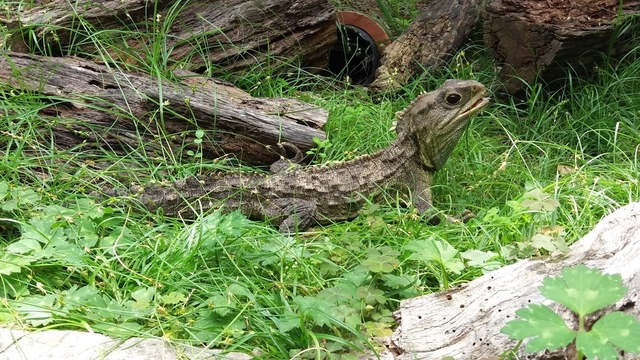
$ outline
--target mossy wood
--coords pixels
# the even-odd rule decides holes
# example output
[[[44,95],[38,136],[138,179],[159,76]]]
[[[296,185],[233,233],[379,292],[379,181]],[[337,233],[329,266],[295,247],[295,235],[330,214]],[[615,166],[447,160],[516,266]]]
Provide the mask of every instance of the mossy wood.
[[[566,308],[543,297],[538,289],[546,276],[559,277],[563,268],[581,264],[598,269],[608,274],[620,274],[628,292],[620,301],[587,317],[586,327],[590,328],[600,317],[613,311],[621,311],[640,319],[640,262],[637,258],[640,253],[640,203],[632,203],[603,218],[591,232],[571,246],[568,255],[548,256],[523,260],[488,273],[477,279],[449,290],[402,301],[394,316],[399,324],[387,345],[387,350],[378,358],[385,360],[443,359],[448,356],[457,359],[497,359],[505,352],[516,347],[518,341],[510,339],[499,330],[509,321],[516,318],[515,311],[531,304],[545,304],[555,310],[571,328],[578,329],[578,318]],[[525,345],[518,348],[517,358],[533,360],[575,359],[575,348],[571,344],[567,350],[524,354]],[[621,354],[619,359],[640,359],[637,354]],[[362,356],[360,360],[377,358],[372,356]]]
[[[4,97],[27,92],[44,101],[39,114],[49,121],[31,125],[42,127],[40,141],[44,144],[55,144],[56,148],[88,151],[100,149],[122,154],[143,149],[150,158],[165,156],[185,156],[189,149],[208,158],[217,158],[228,153],[252,164],[270,164],[279,159],[281,152],[277,146],[279,142],[289,142],[304,152],[315,146],[313,138],[325,139],[325,133],[319,129],[326,122],[327,112],[321,108],[292,99],[265,99],[253,98],[248,94],[228,84],[185,71],[175,71],[178,79],[170,82],[139,73],[130,73],[77,58],[43,57],[11,52],[0,52],[0,83],[8,85],[3,88]]]
[[[170,61],[186,62],[188,70],[195,70],[210,64],[227,71],[243,69],[269,60],[269,64],[283,60],[312,69],[321,69],[326,67],[330,50],[336,40],[336,11],[326,0],[271,0],[249,1],[240,0],[216,1],[191,0],[187,1],[151,1],[135,0],[127,1],[113,0],[94,2],[71,2],[64,0],[52,0],[44,3],[39,2],[8,4],[5,12],[0,17],[0,23],[5,25],[11,30],[21,30],[22,36],[13,34],[10,44],[12,50],[23,52],[36,49],[36,44],[42,49],[50,48],[52,53],[64,53],[72,43],[87,52],[95,52],[97,30],[116,41],[124,36],[120,51],[115,47],[107,49],[111,58],[137,63],[136,56],[145,59],[144,51],[158,45],[159,40]]]
[[[548,82],[558,79],[566,79],[567,70],[571,69],[581,75],[589,73],[604,54],[616,56],[626,53],[632,46],[638,46],[637,39],[633,38],[633,28],[637,28],[640,23],[640,0],[623,1],[613,0],[593,1],[589,0],[567,1],[509,0],[497,0],[490,3],[483,14],[484,22],[484,39],[486,44],[492,51],[500,67],[499,78],[508,92],[515,93],[525,88],[526,83],[532,83],[539,74],[542,79]]]

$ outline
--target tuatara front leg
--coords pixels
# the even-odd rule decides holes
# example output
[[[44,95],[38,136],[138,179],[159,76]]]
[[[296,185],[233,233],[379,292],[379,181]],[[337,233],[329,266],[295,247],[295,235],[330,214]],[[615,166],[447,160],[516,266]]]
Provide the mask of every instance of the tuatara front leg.
[[[436,225],[440,223],[441,219],[437,214],[431,203],[432,197],[430,185],[432,181],[432,173],[424,170],[425,169],[418,169],[411,174],[413,179],[411,199],[414,207],[422,217],[426,219],[430,225]]]
[[[414,208],[416,208],[421,216],[427,220],[430,225],[438,225],[442,220],[438,215],[432,205],[432,197],[430,185],[432,181],[432,173],[421,169],[412,173],[414,183],[413,184],[412,201]],[[445,216],[446,221],[450,223],[465,223],[476,216],[470,210],[465,210],[458,216]]]
[[[299,231],[305,231],[310,227],[317,214],[317,207],[314,202],[297,198],[284,198],[280,199],[271,200],[269,206],[265,206],[262,210],[266,219],[279,226],[279,232],[285,234],[290,234]]]

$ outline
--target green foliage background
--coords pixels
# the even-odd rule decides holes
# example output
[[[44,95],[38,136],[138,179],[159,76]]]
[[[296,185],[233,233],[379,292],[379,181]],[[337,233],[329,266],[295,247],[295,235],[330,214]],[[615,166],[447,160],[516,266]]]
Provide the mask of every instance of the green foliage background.
[[[127,156],[57,149],[51,144],[37,142],[39,133],[49,125],[38,113],[55,99],[0,83],[0,322],[6,326],[90,330],[113,336],[161,336],[167,339],[249,353],[258,348],[262,358],[354,358],[355,351],[367,347],[379,349],[372,337],[390,334],[395,323],[391,315],[402,299],[445,289],[522,258],[566,251],[567,246],[583,236],[605,215],[626,204],[640,199],[638,154],[640,143],[640,64],[638,43],[622,60],[605,56],[588,80],[579,79],[568,69],[563,89],[551,89],[540,83],[531,84],[522,97],[495,96],[492,105],[472,121],[455,152],[434,180],[435,207],[445,214],[455,215],[468,208],[477,215],[469,223],[428,226],[411,210],[393,201],[368,206],[355,221],[315,227],[310,232],[287,238],[265,223],[251,222],[239,214],[207,213],[193,223],[146,212],[133,203],[101,196],[102,186],[125,187],[153,180],[171,180],[212,171],[237,170],[237,162],[209,162],[193,151],[183,158],[170,155],[153,159],[137,148]],[[382,148],[395,137],[390,130],[396,112],[403,109],[419,92],[435,89],[447,78],[477,79],[492,89],[499,89],[493,61],[481,44],[470,42],[442,69],[423,73],[397,93],[384,94],[374,102],[364,90],[335,79],[314,76],[284,61],[258,65],[243,74],[222,74],[212,65],[204,73],[230,80],[257,96],[295,97],[330,110],[327,138],[313,153],[318,164],[345,160]],[[159,77],[170,77],[168,58],[162,31],[151,31],[144,35],[132,28],[118,35],[147,36],[148,49],[130,54],[142,64],[138,70]],[[110,49],[122,50],[117,35],[85,28],[98,49],[88,55],[79,44],[63,50],[68,54],[103,59],[116,69],[130,67],[109,58]],[[168,27],[171,16],[147,24],[155,30]],[[196,145],[207,139],[206,133],[195,131]],[[8,39],[6,30],[0,30],[0,38]],[[113,163],[104,169],[95,164]],[[161,124],[161,112],[154,118]]]

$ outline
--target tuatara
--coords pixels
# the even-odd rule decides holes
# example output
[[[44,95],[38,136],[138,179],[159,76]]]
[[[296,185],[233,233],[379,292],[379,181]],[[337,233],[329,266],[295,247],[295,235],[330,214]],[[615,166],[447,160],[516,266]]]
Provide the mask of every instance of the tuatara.
[[[137,186],[131,189],[150,212],[162,207],[165,215],[192,217],[209,209],[221,207],[229,211],[238,209],[251,219],[265,219],[278,226],[280,232],[287,233],[306,230],[315,221],[322,223],[353,219],[369,197],[391,188],[399,192],[404,199],[410,199],[416,210],[422,215],[428,212],[431,207],[431,194],[430,189],[433,173],[441,168],[452,152],[463,132],[471,115],[475,114],[488,103],[485,86],[475,81],[447,80],[439,89],[419,96],[408,106],[397,122],[397,138],[384,149],[336,165],[300,167],[270,175],[247,172],[216,173],[206,176],[190,178],[166,185],[155,184],[144,187]]]

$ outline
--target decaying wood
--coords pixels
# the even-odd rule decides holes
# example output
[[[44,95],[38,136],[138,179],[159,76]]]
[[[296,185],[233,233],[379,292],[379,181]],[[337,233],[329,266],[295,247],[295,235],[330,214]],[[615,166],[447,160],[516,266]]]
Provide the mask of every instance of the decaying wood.
[[[270,164],[279,159],[280,153],[276,145],[281,142],[290,142],[304,152],[314,146],[313,137],[324,139],[326,134],[319,129],[327,120],[327,111],[293,99],[257,99],[230,85],[184,71],[175,73],[182,78],[181,82],[158,81],[156,77],[135,73],[129,73],[76,58],[50,58],[10,52],[0,52],[0,84],[10,85],[14,90],[3,88],[5,92],[34,92],[42,95],[45,102],[40,113],[47,121],[39,124],[42,144],[55,143],[56,147],[64,149],[76,147],[85,151],[107,148],[119,154],[124,154],[143,147],[148,157],[179,156],[190,150],[196,153],[201,151],[205,158],[216,158],[228,153],[253,164]],[[196,130],[202,130],[205,134],[200,144],[196,143]]]
[[[620,310],[640,318],[640,262],[638,258],[640,251],[640,203],[632,203],[606,217],[586,236],[571,246],[571,251],[567,256],[524,260],[489,273],[465,285],[446,291],[403,301],[399,309],[394,315],[399,323],[388,349],[380,358],[389,360],[440,359],[449,355],[457,359],[479,359],[497,356],[515,347],[517,342],[500,333],[500,329],[509,321],[516,318],[515,311],[530,304],[539,303],[545,304],[556,310],[571,327],[577,329],[577,319],[565,308],[542,297],[538,288],[545,276],[559,276],[563,268],[581,264],[602,270],[606,273],[621,273],[624,284],[629,290],[623,299],[588,319],[588,327],[604,313]],[[524,356],[524,345],[518,351],[519,359],[565,359],[563,352],[528,354]],[[640,355],[623,354],[618,359],[640,359]]]
[[[96,29],[112,37],[107,43],[117,42],[124,30],[129,29],[122,45],[122,54],[112,47],[107,50],[113,58],[123,57],[127,61],[135,61],[135,48],[154,48],[153,41],[167,42],[161,46],[169,51],[169,59],[186,65],[187,70],[195,70],[209,63],[226,70],[243,69],[266,60],[269,55],[272,64],[279,59],[296,62],[310,69],[321,69],[327,66],[329,51],[336,40],[335,9],[325,0],[265,0],[255,1],[233,0],[217,1],[193,0],[186,1],[162,0],[157,2],[141,0],[109,0],[97,2],[71,2],[64,0],[54,0],[43,3],[37,1],[19,6],[9,4],[9,9],[4,12],[8,18],[0,19],[10,30],[22,29],[24,38],[14,33],[11,40],[12,50],[23,52],[28,48],[27,44],[36,38],[44,48],[63,49],[73,42],[89,52],[93,50]],[[85,32],[86,28],[94,29],[92,36]],[[155,5],[159,9],[157,17],[153,15]],[[157,37],[162,32],[165,36]]]
[[[376,73],[376,80],[369,86],[372,90],[377,91],[400,88],[414,75],[428,69],[443,65],[458,49],[478,21],[482,2],[481,0],[455,0],[451,1],[425,1],[421,13],[407,28],[404,33],[384,50],[381,64]]]
[[[483,14],[484,42],[493,52],[501,68],[499,78],[508,92],[515,93],[534,81],[538,75],[545,81],[550,82],[558,78],[565,78],[569,68],[582,73],[590,71],[604,52],[616,56],[629,51],[628,42],[633,32],[621,32],[631,22],[640,23],[640,1],[636,0],[625,1],[611,0],[576,0],[572,1],[556,0],[543,1],[535,0],[496,0],[489,4]],[[622,25],[616,27],[616,22]]]

